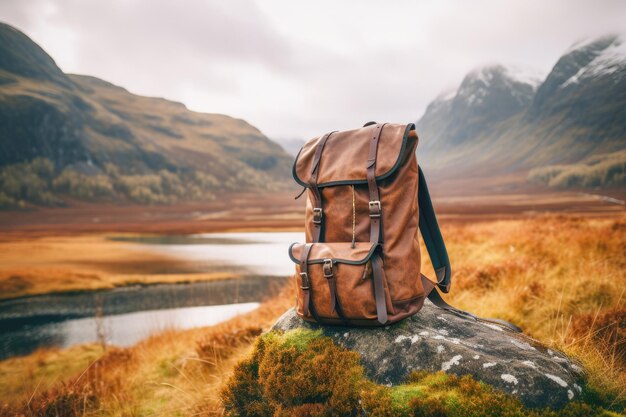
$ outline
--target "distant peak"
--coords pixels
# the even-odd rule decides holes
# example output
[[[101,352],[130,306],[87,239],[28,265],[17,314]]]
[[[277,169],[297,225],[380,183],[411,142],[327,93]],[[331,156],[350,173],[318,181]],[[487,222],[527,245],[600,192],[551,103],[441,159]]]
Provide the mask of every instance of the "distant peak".
[[[489,85],[495,77],[501,77],[524,84],[528,84],[534,87],[538,86],[542,81],[544,74],[537,70],[532,68],[514,65],[488,64],[474,69],[468,73],[465,80],[478,81],[484,83],[485,85]]]
[[[604,35],[598,37],[594,37],[584,38],[574,43],[565,51],[564,55],[568,54],[577,50],[586,49],[590,47],[607,45],[618,44],[622,44],[624,41],[624,35],[617,33],[612,33]]]
[[[490,82],[496,74],[500,74],[505,72],[505,68],[499,64],[491,64],[482,66],[473,69],[466,75],[466,79],[472,80],[479,81],[486,83]]]
[[[574,67],[575,73],[570,72],[567,78],[560,84],[560,88],[562,88],[579,83],[582,79],[588,79],[603,76],[611,76],[615,73],[623,72],[626,68],[626,36],[619,34],[610,34],[599,37],[587,39],[577,42],[569,48],[563,57],[574,63]]]
[[[534,87],[538,86],[542,83],[545,78],[546,74],[545,73],[534,68],[512,65],[505,67],[508,77],[519,82],[530,85]]]

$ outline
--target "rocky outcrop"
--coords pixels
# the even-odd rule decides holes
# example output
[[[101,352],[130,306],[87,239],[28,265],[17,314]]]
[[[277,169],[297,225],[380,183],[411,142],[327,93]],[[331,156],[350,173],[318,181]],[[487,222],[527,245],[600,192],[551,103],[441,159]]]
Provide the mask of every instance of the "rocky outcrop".
[[[461,375],[468,374],[505,392],[517,396],[528,407],[562,407],[570,401],[580,398],[582,391],[582,368],[577,363],[560,352],[548,349],[529,337],[504,330],[496,325],[475,321],[438,308],[427,301],[419,313],[399,323],[381,328],[365,328],[321,326],[303,321],[292,308],[275,323],[272,330],[290,331],[296,329],[320,329],[337,344],[359,353],[368,377],[380,384],[394,385],[403,383],[411,372],[420,370],[439,371]]]

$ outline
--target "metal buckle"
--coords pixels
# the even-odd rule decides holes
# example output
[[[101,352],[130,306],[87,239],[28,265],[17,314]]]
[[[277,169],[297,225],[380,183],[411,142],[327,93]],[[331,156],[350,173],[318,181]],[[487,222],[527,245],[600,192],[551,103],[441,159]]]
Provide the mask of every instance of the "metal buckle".
[[[310,287],[309,280],[307,272],[301,272],[300,274],[302,282],[301,289],[304,290],[309,290]]]
[[[332,259],[328,258],[324,259],[323,269],[324,277],[328,279],[333,277],[333,264]]]
[[[375,200],[377,201],[370,201],[369,204],[369,216],[373,218],[380,218],[381,216],[382,209],[381,204],[379,200]]]
[[[322,208],[316,208],[313,208],[313,223],[317,224],[321,224],[323,213]]]

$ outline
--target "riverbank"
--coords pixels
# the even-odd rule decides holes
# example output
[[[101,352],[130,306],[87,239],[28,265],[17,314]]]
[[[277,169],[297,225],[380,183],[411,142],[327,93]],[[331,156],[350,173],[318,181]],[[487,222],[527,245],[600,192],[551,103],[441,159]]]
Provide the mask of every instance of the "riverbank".
[[[542,215],[523,219],[474,222],[446,222],[442,225],[454,270],[454,284],[448,301],[479,315],[507,319],[521,326],[527,334],[580,360],[588,373],[588,383],[602,400],[622,413],[626,404],[626,335],[623,330],[626,323],[626,274],[626,216],[603,218],[571,215]],[[181,331],[170,330],[129,348],[109,348],[103,353],[93,346],[71,351],[45,350],[26,356],[0,362],[0,398],[10,403],[4,410],[27,415],[61,410],[71,415],[71,410],[100,415],[219,415],[223,411],[218,392],[238,361],[249,353],[254,335],[266,328],[293,303],[294,289],[291,284],[282,294],[262,304],[260,309],[213,327]],[[81,366],[69,366],[69,361],[79,361]]]
[[[210,272],[196,263],[169,255],[138,248],[136,244],[111,239],[109,234],[81,234],[76,236],[47,236],[43,237],[17,236],[0,240],[0,299],[5,299],[58,292],[93,291],[131,285],[144,285],[207,281],[237,278],[237,273],[216,271]]]

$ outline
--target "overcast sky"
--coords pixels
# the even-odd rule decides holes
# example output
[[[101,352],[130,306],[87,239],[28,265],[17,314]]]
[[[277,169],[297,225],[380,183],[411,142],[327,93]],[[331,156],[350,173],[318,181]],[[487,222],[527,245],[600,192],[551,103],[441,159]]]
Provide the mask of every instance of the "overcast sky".
[[[418,119],[432,99],[444,90],[456,87],[468,71],[476,67],[494,62],[530,67],[546,75],[564,50],[577,40],[606,33],[626,31],[626,1],[530,0],[516,1],[477,0],[469,1],[363,1],[226,0],[220,1],[92,0],[0,0],[0,19],[22,30],[44,48],[65,72],[94,75],[124,87],[136,94],[162,97],[183,102],[192,110],[221,113],[245,119],[274,139],[309,138],[326,131],[358,126],[369,120],[407,122]]]

